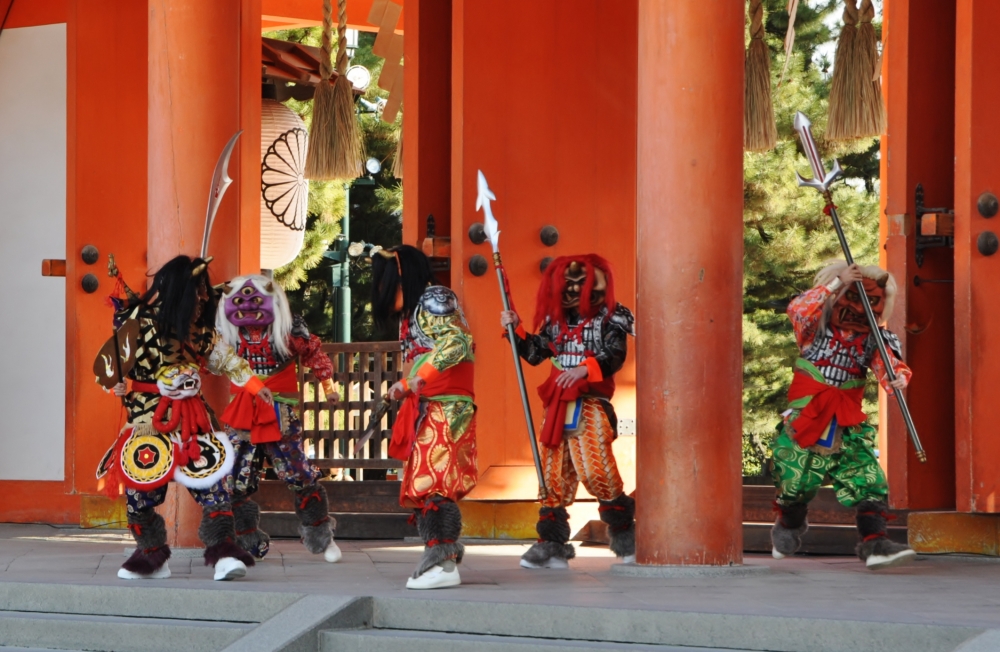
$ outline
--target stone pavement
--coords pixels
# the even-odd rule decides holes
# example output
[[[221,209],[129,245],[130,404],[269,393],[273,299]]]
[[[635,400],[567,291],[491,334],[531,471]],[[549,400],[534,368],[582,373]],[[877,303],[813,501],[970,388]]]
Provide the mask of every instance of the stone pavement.
[[[615,559],[606,548],[580,546],[569,571],[520,569],[516,562],[528,543],[479,544],[469,540],[462,570],[463,586],[432,592],[435,600],[495,602],[833,619],[922,624],[960,625],[1000,629],[1000,563],[994,559],[965,557],[921,557],[909,566],[873,573],[852,557],[800,557],[777,561],[762,555],[747,555],[746,564],[770,566],[771,573],[746,577],[631,578],[612,575],[609,570]],[[176,555],[169,563],[174,576],[167,580],[141,582],[141,586],[305,593],[336,596],[419,597],[403,587],[420,556],[420,544],[376,541],[339,541],[345,557],[339,564],[327,564],[319,557],[308,554],[297,541],[275,540],[268,558],[252,568],[244,580],[215,583],[200,557]],[[0,524],[0,582],[30,582],[111,585],[127,584],[115,576],[130,540],[127,532],[54,528],[49,526]]]

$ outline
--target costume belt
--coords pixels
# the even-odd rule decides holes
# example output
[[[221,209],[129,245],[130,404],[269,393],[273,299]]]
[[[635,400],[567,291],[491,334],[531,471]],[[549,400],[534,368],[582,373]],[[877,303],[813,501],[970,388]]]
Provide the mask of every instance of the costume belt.
[[[607,377],[599,382],[591,383],[585,378],[579,380],[569,387],[565,388],[558,385],[555,380],[566,370],[553,366],[549,377],[538,389],[538,393],[543,402],[545,410],[543,429],[539,439],[543,445],[549,448],[557,448],[562,444],[566,415],[567,405],[584,395],[597,395],[610,400],[613,396],[615,389],[614,376]]]
[[[275,405],[269,404],[261,400],[256,400],[253,394],[243,386],[231,385],[231,391],[234,397],[221,416],[221,421],[235,429],[249,431],[252,444],[280,441],[282,436]],[[264,386],[274,394],[298,391],[298,382],[295,365],[291,363],[275,374],[262,379]]]
[[[447,369],[422,387],[420,392],[411,392],[403,401],[397,413],[388,450],[389,457],[401,460],[408,459],[416,437],[416,427],[420,414],[419,402],[421,396],[432,398],[436,396],[456,395],[474,398],[474,364],[470,362],[462,362]]]
[[[793,380],[787,395],[793,408],[801,408],[800,414],[791,424],[793,438],[800,447],[807,448],[816,444],[822,437],[825,430],[835,418],[838,426],[853,426],[864,422],[866,417],[862,409],[862,401],[864,393],[864,379],[851,380],[838,387],[830,385],[824,380],[818,369],[805,359],[800,358],[797,362]]]

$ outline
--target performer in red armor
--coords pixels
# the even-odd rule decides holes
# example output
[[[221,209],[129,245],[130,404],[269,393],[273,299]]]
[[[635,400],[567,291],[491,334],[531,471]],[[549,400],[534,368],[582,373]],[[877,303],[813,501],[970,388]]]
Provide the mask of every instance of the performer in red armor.
[[[297,363],[307,367],[321,382],[328,397],[334,395],[331,360],[321,349],[321,341],[309,332],[303,319],[292,315],[287,298],[280,286],[264,276],[248,275],[235,278],[223,286],[222,309],[217,312],[216,324],[223,340],[248,362],[255,376],[245,387],[232,386],[234,398],[222,416],[235,451],[233,507],[239,544],[259,560],[268,553],[270,536],[259,528],[260,508],[250,497],[258,490],[260,461],[267,459],[279,477],[291,490],[294,508],[300,522],[299,530],[304,546],[313,554],[323,554],[327,562],[338,562],[341,552],[333,539],[335,520],[330,516],[326,491],[319,481],[320,473],[309,461],[303,448],[301,426],[296,407],[298,400]],[[253,397],[253,387],[266,387],[273,396],[273,404]]]
[[[896,295],[896,284],[891,274],[876,266],[847,265],[845,261],[835,261],[817,274],[813,288],[794,299],[787,308],[800,352],[789,394],[789,405],[773,449],[773,475],[777,490],[776,509],[780,512],[772,529],[773,557],[780,559],[797,552],[807,528],[808,504],[828,477],[832,481],[839,503],[857,509],[856,521],[860,539],[856,554],[873,570],[911,561],[916,553],[905,545],[889,540],[886,529],[888,484],[876,457],[877,431],[867,423],[861,406],[869,368],[890,397],[907,386],[912,373],[902,360],[899,339],[884,327],[872,334],[855,283],[861,280],[878,323],[885,323],[891,315]],[[890,384],[874,338],[883,337],[897,379]]]
[[[579,482],[600,501],[600,518],[608,525],[612,551],[627,563],[635,560],[634,516],[635,500],[626,494],[611,447],[617,435],[617,419],[610,401],[615,389],[614,375],[623,367],[627,352],[627,335],[634,335],[634,317],[630,310],[615,301],[612,270],[608,262],[596,254],[558,257],[547,266],[538,292],[534,327],[538,334],[527,333],[514,310],[501,313],[501,326],[515,326],[520,356],[533,366],[549,358],[553,365],[549,379],[538,389],[546,409],[539,441],[547,494],[542,503],[537,529],[539,540],[522,556],[521,565],[526,568],[567,568],[576,551],[569,542],[570,530],[566,507],[573,503]]]

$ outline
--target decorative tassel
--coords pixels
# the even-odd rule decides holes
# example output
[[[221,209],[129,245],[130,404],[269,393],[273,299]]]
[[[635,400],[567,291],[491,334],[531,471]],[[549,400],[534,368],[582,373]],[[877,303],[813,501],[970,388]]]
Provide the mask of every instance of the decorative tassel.
[[[354,108],[353,84],[347,79],[346,0],[338,0],[338,53],[336,67],[338,76],[332,87],[329,82],[333,72],[330,65],[332,53],[332,0],[323,0],[323,25],[321,79],[315,90],[313,118],[306,164],[305,176],[310,179],[325,180],[356,177],[361,173],[362,155],[362,143]]]
[[[878,40],[872,21],[876,15],[872,0],[862,0],[860,7],[860,17],[856,45],[860,68],[867,73],[860,79],[862,90],[862,106],[865,118],[860,136],[878,136],[885,130],[885,111],[881,87],[880,72],[881,60],[878,48]]]
[[[746,52],[745,65],[744,146],[749,151],[764,151],[772,149],[776,145],[777,137],[771,94],[770,59],[767,45],[764,40],[765,32],[763,24],[763,0],[750,0],[750,42]]]
[[[860,16],[856,0],[845,0],[844,23],[836,50],[829,102],[829,116],[826,137],[832,140],[848,140],[876,135],[881,132],[881,120],[874,120],[865,98],[871,95],[870,87],[876,58],[867,55],[860,40],[858,25]]]

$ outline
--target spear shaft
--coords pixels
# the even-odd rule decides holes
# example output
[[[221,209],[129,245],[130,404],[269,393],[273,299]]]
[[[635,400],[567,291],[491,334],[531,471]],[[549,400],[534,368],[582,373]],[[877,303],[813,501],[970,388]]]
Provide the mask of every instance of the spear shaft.
[[[839,162],[835,162],[833,168],[828,175],[825,171],[810,130],[811,124],[806,116],[800,112],[795,115],[794,127],[799,133],[804,149],[813,171],[814,179],[806,179],[797,174],[799,185],[813,188],[821,193],[826,203],[824,211],[830,216],[848,266],[855,263],[843,230],[830,190],[832,184],[841,173]],[[874,337],[890,383],[896,380],[896,375],[890,360],[877,319],[874,314],[862,282],[858,280],[855,284],[861,300],[870,329]],[[895,389],[894,394],[915,449],[916,456],[921,463],[927,462],[927,455],[922,445],[902,390]]]

